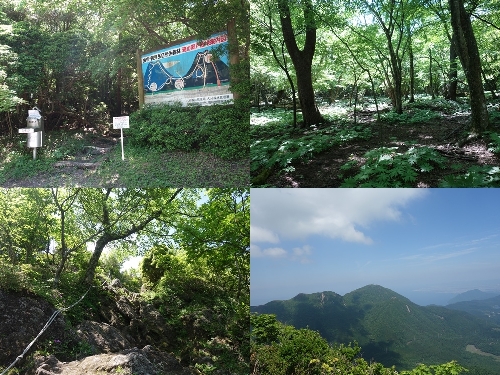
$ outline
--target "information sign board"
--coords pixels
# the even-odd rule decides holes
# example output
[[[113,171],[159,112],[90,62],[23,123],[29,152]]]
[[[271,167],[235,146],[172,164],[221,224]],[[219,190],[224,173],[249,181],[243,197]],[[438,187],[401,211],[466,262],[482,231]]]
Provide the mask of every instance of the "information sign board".
[[[119,117],[113,117],[113,129],[122,129],[129,128],[129,116],[123,116]]]
[[[147,53],[140,53],[138,64],[139,73],[142,78],[142,86],[140,90],[144,92],[144,104],[163,103],[180,103],[185,106],[192,105],[208,105],[232,103],[233,95],[229,89],[230,80],[228,54],[228,36],[226,31],[215,34],[204,40],[188,39],[175,42],[159,50]],[[214,48],[218,49],[215,54]]]

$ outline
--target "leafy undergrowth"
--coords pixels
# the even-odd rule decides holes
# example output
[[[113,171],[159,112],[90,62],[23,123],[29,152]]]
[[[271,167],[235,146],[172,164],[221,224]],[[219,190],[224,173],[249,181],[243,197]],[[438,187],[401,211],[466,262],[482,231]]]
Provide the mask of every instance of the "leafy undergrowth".
[[[455,175],[448,175],[440,182],[440,187],[500,187],[500,166],[488,165],[475,165],[468,168],[466,172]],[[485,132],[484,137],[488,143],[489,149],[487,149],[497,155],[500,155],[500,135],[495,132]],[[492,117],[494,121],[496,116]],[[459,165],[454,168],[460,168]]]
[[[251,130],[251,136],[254,141],[251,146],[251,173],[258,175],[264,171],[264,173],[274,168],[286,172],[291,172],[295,170],[293,163],[301,162],[305,162],[312,159],[318,154],[335,146],[352,141],[371,138],[371,133],[370,129],[362,126],[351,126],[344,123],[335,123],[322,128],[312,127],[306,130],[293,128],[290,124],[276,123],[265,126],[254,126]],[[253,181],[253,185],[260,185],[258,176]]]
[[[383,147],[368,151],[365,155],[366,161],[360,168],[360,172],[353,177],[345,179],[341,187],[410,187],[414,185],[417,180],[419,172],[429,173],[436,168],[444,168],[445,162],[445,158],[436,151],[427,147],[411,147],[407,152],[397,152],[398,147],[389,148]],[[349,170],[359,161],[353,160],[348,162],[341,167],[342,170]]]
[[[261,375],[284,375],[288,374],[319,375],[349,374],[358,375],[458,375],[469,371],[454,361],[437,365],[420,364],[412,370],[397,371],[395,366],[387,367],[372,360],[368,361],[362,357],[361,347],[356,342],[345,345],[332,346],[316,331],[304,328],[300,329],[278,322],[275,315],[261,314],[253,314],[250,318],[252,327],[251,338],[251,358],[252,374]]]
[[[421,109],[416,107],[407,111],[402,114],[398,114],[394,112],[389,112],[381,115],[381,121],[391,124],[395,124],[408,125],[428,122],[435,119],[439,118],[441,116],[439,114],[429,109]]]

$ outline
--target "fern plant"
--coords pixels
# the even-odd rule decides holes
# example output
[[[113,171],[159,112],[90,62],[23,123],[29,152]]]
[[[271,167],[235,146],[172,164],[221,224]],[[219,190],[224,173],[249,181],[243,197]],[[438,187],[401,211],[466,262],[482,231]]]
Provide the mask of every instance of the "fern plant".
[[[486,132],[485,135],[488,136],[489,136],[491,142],[489,144],[489,151],[493,152],[494,153],[500,153],[500,137],[498,133],[494,132]]]
[[[258,138],[251,146],[251,171],[255,172],[263,168],[268,168],[277,167],[281,170],[293,170],[291,163],[311,160],[315,155],[328,149],[336,145],[356,139],[367,139],[371,137],[371,132],[369,128],[359,127],[348,127],[337,125],[333,125],[323,129],[314,129],[301,133],[295,132],[288,127],[279,126],[261,127],[261,129],[255,130],[252,138]],[[284,132],[280,134],[276,129],[280,129]]]
[[[500,187],[500,167],[496,166],[485,165],[479,166],[471,166],[466,173],[458,175],[450,175],[441,180],[440,187],[450,188],[463,187],[465,188],[470,187]]]
[[[433,149],[426,147],[412,147],[403,153],[397,152],[398,147],[383,147],[368,151],[364,156],[366,160],[365,164],[361,166],[360,171],[353,177],[345,179],[341,187],[409,187],[413,186],[419,173],[424,173],[432,171],[435,167],[444,168],[445,162],[445,158],[438,153]],[[357,164],[352,160],[340,167],[343,170],[350,170]]]

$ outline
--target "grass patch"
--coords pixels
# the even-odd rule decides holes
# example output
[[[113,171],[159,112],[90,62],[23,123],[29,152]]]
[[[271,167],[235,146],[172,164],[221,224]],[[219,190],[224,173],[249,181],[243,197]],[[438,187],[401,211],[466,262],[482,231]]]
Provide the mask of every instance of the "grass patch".
[[[79,169],[75,167],[55,168],[55,163],[62,160],[73,161],[78,158],[88,161],[82,151],[84,147],[103,140],[114,144],[112,139],[88,133],[65,131],[51,131],[46,133],[43,147],[38,150],[37,160],[32,160],[32,150],[27,148],[25,135],[16,135],[12,138],[0,137],[0,184],[7,186],[41,187],[52,186],[94,186],[159,187],[177,186],[194,187],[206,186],[215,187],[246,186],[250,184],[248,159],[231,160],[202,151],[168,151],[145,145],[132,145],[125,130],[125,160],[121,161],[121,148],[118,141],[108,154],[96,156],[95,161],[103,161],[96,169]]]
[[[95,179],[101,184],[114,186],[161,187],[175,186],[194,187],[205,186],[216,187],[249,186],[249,173],[248,160],[241,160],[235,161],[227,160],[202,152],[183,152],[177,151],[167,152],[130,145],[125,143],[125,160],[121,161],[121,149],[117,147],[113,150],[108,160],[96,173]]]

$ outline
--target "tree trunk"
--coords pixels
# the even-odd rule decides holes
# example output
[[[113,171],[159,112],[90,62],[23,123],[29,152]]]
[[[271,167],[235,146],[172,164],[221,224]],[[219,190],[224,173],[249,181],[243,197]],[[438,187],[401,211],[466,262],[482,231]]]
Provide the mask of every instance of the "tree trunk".
[[[402,103],[402,77],[401,62],[393,46],[392,41],[390,34],[386,30],[386,35],[388,42],[388,46],[390,55],[391,71],[393,80],[394,90],[394,97],[393,101],[394,105],[394,110],[399,114],[403,114]]]
[[[312,69],[311,64],[304,64],[299,60],[297,64],[294,64],[297,74],[297,84],[299,100],[301,106],[304,122],[304,126],[309,126],[315,124],[322,123],[324,120],[320,113],[315,101],[315,95],[312,82]]]
[[[434,86],[433,78],[432,65],[433,60],[432,57],[432,52],[430,48],[429,50],[429,88],[432,100],[433,99],[435,99]]]
[[[413,103],[415,101],[414,97],[415,87],[415,77],[414,60],[414,56],[412,46],[411,33],[408,29],[408,34],[409,56],[409,63],[410,85],[410,96],[409,103]]]
[[[119,63],[120,65],[117,71],[117,77],[116,98],[116,116],[122,116],[123,112],[122,103],[122,73],[121,60],[119,57]],[[120,44],[122,39],[122,35],[120,32],[118,38]]]
[[[104,233],[97,239],[95,249],[87,266],[86,272],[83,280],[86,284],[91,285],[93,281],[95,273],[100,257],[105,246],[111,242],[124,239],[143,230],[146,226],[161,215],[163,209],[166,209],[166,205],[170,204],[182,190],[182,188],[177,188],[165,204],[165,206],[151,213],[147,216],[141,219],[139,222],[133,223],[128,227],[119,227],[113,230],[110,218],[110,208],[107,201],[111,192],[110,187],[105,194],[103,201],[102,211],[101,224],[104,229]]]
[[[451,22],[456,40],[457,51],[466,77],[469,88],[471,111],[471,124],[474,131],[480,133],[486,130],[489,126],[489,122],[485,95],[481,75],[481,62],[478,49],[477,44],[472,27],[469,14],[465,11],[463,0],[449,0],[449,4],[451,13]]]
[[[316,105],[314,91],[312,81],[312,63],[315,51],[316,39],[316,30],[315,15],[313,7],[312,0],[304,0],[302,4],[305,22],[306,34],[304,47],[301,51],[298,47],[292,24],[290,8],[288,0],[278,0],[278,4],[280,12],[280,20],[282,32],[285,44],[294,66],[296,72],[298,93],[304,121],[304,126],[308,126],[320,123],[324,121]]]
[[[84,280],[86,284],[91,285],[95,274],[95,269],[97,268],[99,260],[105,246],[113,240],[108,234],[105,234],[99,238],[96,242],[95,248],[87,267]]]
[[[447,99],[454,101],[458,100],[457,99],[457,89],[458,83],[457,66],[457,62],[456,41],[456,37],[453,32],[452,38],[450,44],[450,68],[448,76],[449,81],[448,86]]]
[[[241,81],[240,76],[238,69],[240,61],[239,56],[239,46],[237,36],[236,25],[236,21],[233,17],[227,24],[228,37],[229,47],[229,56],[231,87],[232,92],[234,101],[242,97],[238,89],[238,83]]]

